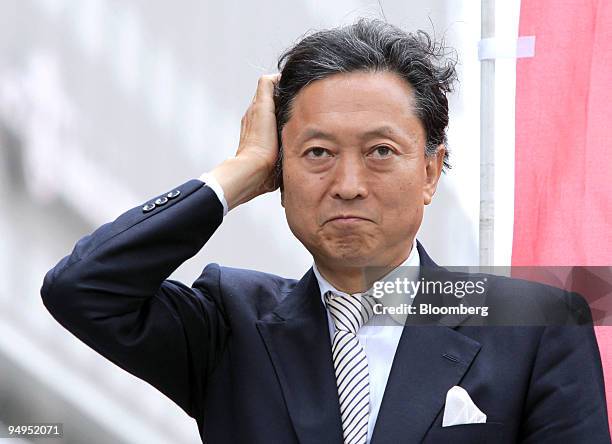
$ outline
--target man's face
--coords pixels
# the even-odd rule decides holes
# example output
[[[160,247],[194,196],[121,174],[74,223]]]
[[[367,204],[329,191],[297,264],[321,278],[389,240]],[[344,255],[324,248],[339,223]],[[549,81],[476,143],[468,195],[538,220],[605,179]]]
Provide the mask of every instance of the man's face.
[[[294,100],[292,114],[282,131],[284,152],[282,201],[290,229],[310,252],[318,263],[333,267],[397,266],[405,259],[422,220],[424,206],[431,201],[441,170],[443,155],[443,146],[436,157],[426,157],[424,151],[426,136],[424,128],[414,112],[412,87],[396,74],[387,72],[355,72],[335,75],[312,83],[301,90]]]

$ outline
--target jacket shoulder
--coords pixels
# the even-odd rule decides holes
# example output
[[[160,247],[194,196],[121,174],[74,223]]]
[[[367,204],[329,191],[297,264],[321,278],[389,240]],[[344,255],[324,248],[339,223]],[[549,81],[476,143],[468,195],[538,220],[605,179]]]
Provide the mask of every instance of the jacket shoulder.
[[[233,308],[243,310],[252,307],[259,315],[270,311],[292,291],[298,281],[294,279],[285,278],[274,274],[255,270],[222,266],[216,263],[211,263],[206,266],[198,279],[194,282],[193,286],[206,291],[213,297],[218,299],[229,311]]]
[[[488,284],[487,298],[493,306],[503,307],[525,314],[526,318],[535,318],[543,320],[548,325],[592,324],[592,318],[590,309],[584,297],[577,293],[550,285],[518,278],[491,275],[487,275]]]

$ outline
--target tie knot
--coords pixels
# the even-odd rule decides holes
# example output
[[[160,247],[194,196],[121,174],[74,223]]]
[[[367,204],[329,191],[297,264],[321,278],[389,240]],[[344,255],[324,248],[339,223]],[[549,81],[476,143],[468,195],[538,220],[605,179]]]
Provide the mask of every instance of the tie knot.
[[[360,327],[364,324],[373,316],[373,308],[374,304],[369,295],[341,295],[335,294],[331,291],[327,291],[324,296],[327,307],[337,330],[346,331],[356,334]]]

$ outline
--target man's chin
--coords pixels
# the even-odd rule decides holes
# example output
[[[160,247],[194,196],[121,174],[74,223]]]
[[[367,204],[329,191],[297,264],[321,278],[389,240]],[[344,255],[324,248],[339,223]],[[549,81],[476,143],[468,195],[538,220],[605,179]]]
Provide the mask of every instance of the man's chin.
[[[326,260],[331,266],[344,267],[365,267],[371,265],[374,260],[372,253],[364,249],[348,246],[344,247],[336,248],[333,250],[328,252]]]

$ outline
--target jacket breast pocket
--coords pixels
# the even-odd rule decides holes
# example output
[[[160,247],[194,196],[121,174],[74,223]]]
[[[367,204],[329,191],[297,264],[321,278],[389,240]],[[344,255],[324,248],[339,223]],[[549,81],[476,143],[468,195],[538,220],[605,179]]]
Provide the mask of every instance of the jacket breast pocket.
[[[430,444],[444,443],[463,444],[480,444],[493,443],[497,444],[514,442],[513,438],[504,431],[504,423],[498,422],[488,422],[486,423],[464,424],[446,427],[442,427],[435,425],[431,428],[424,438],[423,443]]]

